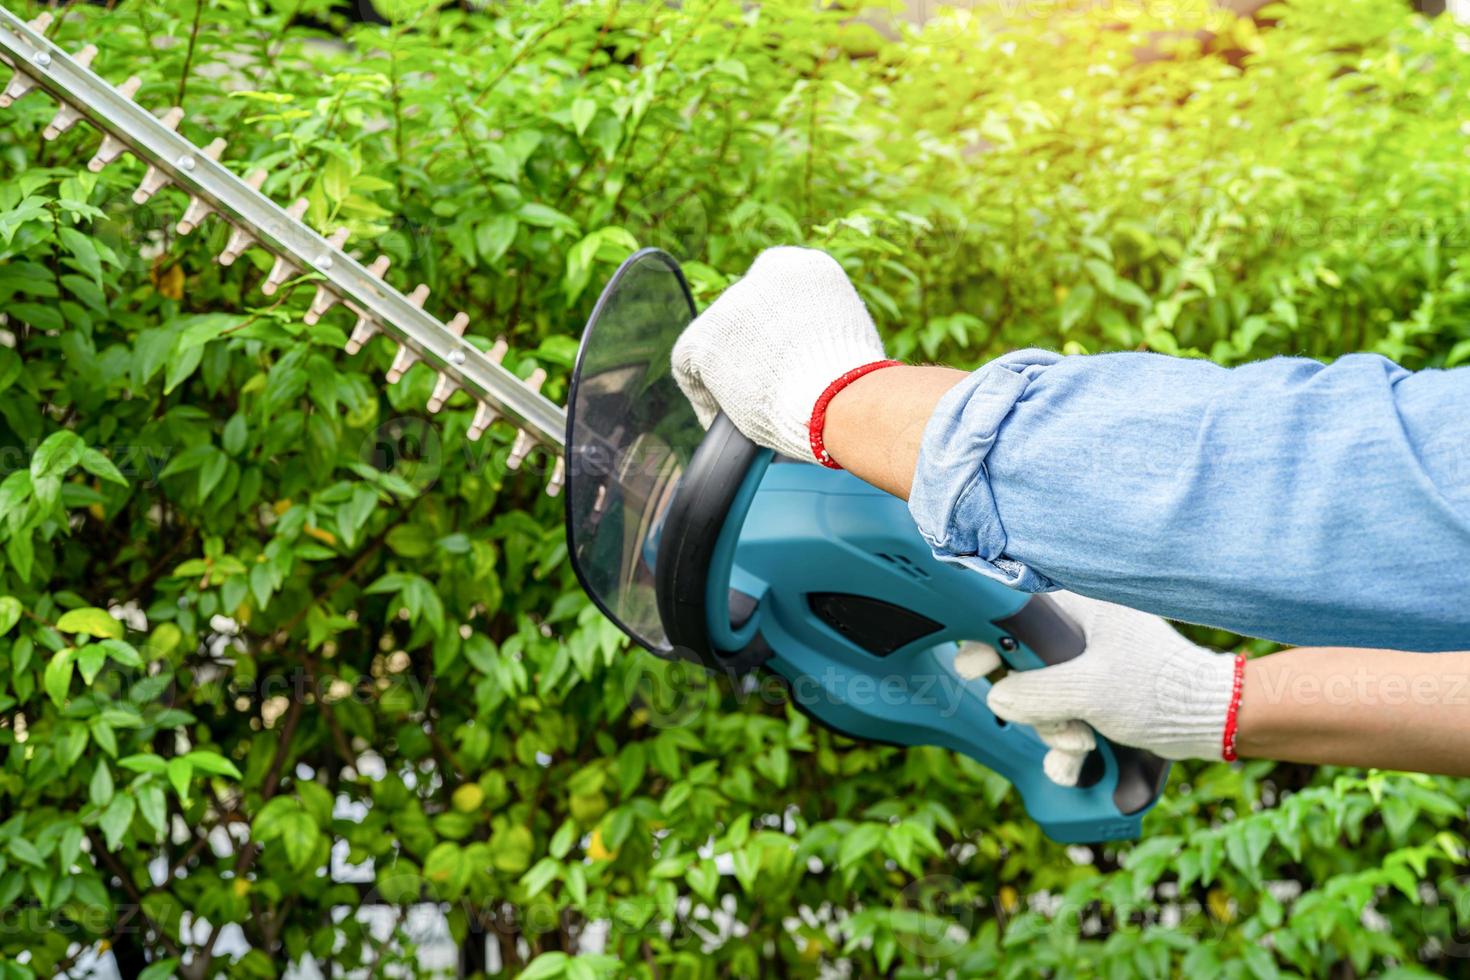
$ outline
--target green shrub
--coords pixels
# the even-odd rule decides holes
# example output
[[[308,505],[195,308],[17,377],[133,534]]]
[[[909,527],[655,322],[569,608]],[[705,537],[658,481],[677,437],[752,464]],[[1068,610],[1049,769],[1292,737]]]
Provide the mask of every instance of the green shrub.
[[[583,598],[566,564],[559,505],[504,467],[510,432],[469,444],[463,404],[426,420],[427,370],[385,387],[386,344],[342,355],[346,312],[303,325],[310,286],[263,299],[264,252],[221,270],[222,226],[176,237],[177,191],[134,207],[135,161],[87,174],[95,133],[39,140],[55,105],[32,95],[7,112],[0,130],[0,290],[14,343],[0,348],[1,545],[0,976],[51,976],[106,947],[125,973],[271,976],[308,955],[346,969],[415,963],[402,915],[412,902],[438,902],[472,971],[488,939],[506,976],[811,976],[842,962],[853,976],[1463,973],[1470,946],[1470,881],[1464,833],[1470,781],[1268,764],[1182,765],[1138,844],[1067,849],[1043,840],[998,777],[946,751],[858,745],[811,726],[774,692],[691,678],[630,650]],[[159,0],[66,9],[53,33],[72,48],[93,39],[108,78],[141,75],[143,105],[185,104],[194,142],[225,136],[231,167],[266,167],[278,202],[306,195],[314,227],[350,227],[353,249],[392,256],[394,283],[429,283],[436,312],[467,311],[481,340],[506,335],[518,373],[545,366],[560,400],[578,332],[601,281],[636,241],[679,254],[706,301],[768,243],[804,241],[834,250],[854,273],[899,356],[972,364],[1015,346],[1154,349],[1237,362],[1270,354],[1379,350],[1417,369],[1470,361],[1466,274],[1470,171],[1461,119],[1470,76],[1465,30],[1369,0],[1304,0],[1275,10],[1270,31],[1212,16],[1229,58],[1182,43],[1173,60],[1137,60],[1154,29],[1199,27],[1184,4],[1172,23],[1149,20],[1146,5],[1002,4],[994,17],[947,14],[917,33],[804,1],[505,5],[381,4],[393,25],[315,34],[292,17],[337,18],[328,0]],[[387,944],[355,912],[372,906],[396,924]]]

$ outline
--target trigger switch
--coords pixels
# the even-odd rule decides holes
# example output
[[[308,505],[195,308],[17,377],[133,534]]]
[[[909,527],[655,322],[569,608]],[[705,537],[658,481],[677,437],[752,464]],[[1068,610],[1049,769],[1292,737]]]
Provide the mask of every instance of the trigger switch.
[[[1097,784],[1102,778],[1106,770],[1106,764],[1101,751],[1095,749],[1086,756],[1076,784],[1076,788],[1087,788]]]
[[[738,631],[744,627],[754,613],[758,603],[755,598],[737,590],[729,589],[727,599],[727,605],[731,630]]]

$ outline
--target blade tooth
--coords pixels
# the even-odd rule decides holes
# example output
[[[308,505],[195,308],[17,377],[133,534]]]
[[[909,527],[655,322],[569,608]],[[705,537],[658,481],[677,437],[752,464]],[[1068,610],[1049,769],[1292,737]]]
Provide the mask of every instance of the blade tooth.
[[[565,460],[561,457],[557,457],[554,467],[546,488],[547,496],[558,497],[563,487],[565,475]]]
[[[459,383],[447,374],[439,373],[435,387],[427,402],[427,408],[432,414],[441,411],[445,404],[455,391],[459,389]]]
[[[132,194],[132,200],[139,205],[146,203],[151,197],[170,182],[168,175],[153,164],[148,165],[141,183],[137,190]]]
[[[127,149],[126,145],[109,134],[104,134],[103,140],[97,152],[87,165],[89,171],[99,173],[109,164],[113,162]]]
[[[183,108],[178,106],[172,106],[159,119],[160,123],[166,128],[172,131],[177,129],[184,117],[185,113]]]
[[[459,387],[458,382],[448,374],[441,372],[438,376],[435,387],[428,400],[427,407],[431,413],[438,413],[447,401]],[[460,310],[445,326],[455,337],[462,337],[469,324],[469,315]],[[464,354],[457,349],[450,352],[450,361],[457,365],[464,363]]]
[[[32,77],[24,73],[17,72],[11,80],[3,92],[0,92],[0,108],[8,108],[16,101],[36,87],[37,83]]]
[[[256,169],[246,177],[245,182],[253,190],[259,192],[268,176],[268,172],[264,169]]]
[[[508,342],[502,337],[498,337],[491,350],[486,353],[487,358],[493,362],[498,364],[502,362],[505,355],[508,351]]]
[[[534,437],[526,430],[519,430],[507,460],[507,468],[511,470],[518,469],[536,443]],[[543,369],[538,367],[522,383],[533,392],[539,391],[546,378],[546,373]]]
[[[44,11],[32,20],[28,22],[30,27],[38,33],[44,33],[49,27],[53,21],[53,14],[49,11]]]
[[[386,377],[389,383],[397,383],[419,358],[418,353],[405,345],[400,345],[396,353],[393,361],[386,373]],[[422,308],[428,297],[430,290],[427,285],[421,283],[405,298],[412,305],[418,308]]]
[[[518,430],[506,463],[507,469],[514,471],[518,470],[535,444],[533,437],[526,430]]]
[[[117,91],[126,98],[132,100],[142,85],[142,79],[138,76],[134,75],[129,77],[117,87]]]
[[[283,257],[278,256],[265,280],[261,286],[261,292],[268,296],[272,296],[278,291],[280,286],[298,272],[296,266]]]
[[[391,263],[391,259],[385,255],[379,255],[367,269],[368,274],[376,278],[382,279]]]
[[[303,316],[303,321],[308,325],[315,325],[324,314],[340,301],[337,296],[325,285],[318,285],[308,309]]]
[[[307,325],[315,325],[324,314],[341,300],[326,284],[319,284],[316,288],[311,304],[302,318]],[[338,228],[328,239],[329,246],[335,251],[341,250],[348,239],[350,232],[345,228]],[[318,257],[317,264],[320,268],[330,268],[334,261],[334,256],[330,252]]]
[[[389,368],[386,373],[386,377],[389,383],[397,383],[418,359],[418,354],[406,345],[400,345]]]
[[[484,433],[500,416],[499,411],[486,402],[479,402],[474,416],[467,430],[467,437],[472,441],[477,441]]]
[[[231,233],[223,250],[218,257],[219,263],[223,266],[229,267],[242,255],[244,251],[253,246],[255,239],[249,232],[242,228],[232,227]]]
[[[56,139],[62,134],[72,128],[82,117],[80,112],[67,103],[62,103],[59,107],[57,113],[43,131],[43,138],[48,141]]]
[[[357,320],[345,346],[347,353],[353,355],[357,354],[378,331],[378,326],[367,317],[359,313]]]
[[[190,235],[214,209],[202,199],[191,196],[188,204],[176,227],[177,233],[181,235]]]
[[[261,286],[262,292],[268,296],[274,295],[285,282],[300,272],[296,265],[290,262],[283,256],[277,256],[272,268]],[[304,196],[292,202],[286,211],[291,220],[299,222],[309,206],[309,202]]]
[[[87,44],[73,56],[73,60],[80,65],[88,68],[98,52],[98,47],[94,44]]]

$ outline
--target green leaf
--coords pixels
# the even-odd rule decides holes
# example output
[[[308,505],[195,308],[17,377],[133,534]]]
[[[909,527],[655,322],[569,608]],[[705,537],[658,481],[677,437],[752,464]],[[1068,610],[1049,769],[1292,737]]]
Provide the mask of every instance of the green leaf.
[[[18,861],[39,868],[45,867],[45,862],[40,852],[32,842],[24,838],[17,838],[10,840],[7,846],[8,853]]]
[[[519,226],[515,216],[504,213],[493,216],[478,226],[475,232],[475,246],[481,258],[488,264],[493,265],[498,263],[514,241]]]
[[[166,771],[167,762],[163,757],[150,753],[129,755],[117,761],[120,766],[131,771],[143,773],[162,774]]]
[[[89,801],[95,806],[102,807],[109,803],[114,793],[114,783],[109,767],[105,761],[99,761],[89,784]]]
[[[23,607],[19,600],[10,595],[0,596],[0,636],[8,633],[19,621],[23,612]]]
[[[31,460],[30,474],[33,481],[48,476],[58,476],[64,474],[79,462],[85,447],[79,436],[68,430],[61,430],[47,437],[36,450]]]
[[[165,771],[169,782],[172,786],[181,801],[187,801],[189,794],[189,785],[193,770],[190,759],[185,756],[171,758],[166,762]]]
[[[153,827],[156,833],[163,834],[166,828],[167,816],[167,808],[163,790],[155,783],[149,783],[144,785],[136,786],[134,790],[137,800],[138,811],[149,825]]]
[[[106,845],[109,851],[115,851],[130,827],[137,803],[132,796],[126,793],[117,793],[100,816],[99,824],[104,834]]]
[[[293,867],[299,870],[304,868],[315,852],[320,838],[320,833],[316,824],[307,813],[299,809],[281,815],[279,835],[285,848],[288,860]]]
[[[521,878],[521,883],[527,890],[528,897],[534,897],[542,891],[559,876],[561,865],[555,858],[545,857],[538,862]]]
[[[884,825],[872,823],[863,823],[858,825],[843,839],[838,856],[838,866],[843,869],[850,868],[881,844],[888,830]]]
[[[213,775],[225,776],[237,780],[243,778],[237,767],[229,760],[216,752],[205,750],[194,750],[187,753],[184,757],[193,767],[199,771]]]
[[[68,611],[57,620],[56,627],[62,632],[88,635],[100,638],[122,639],[124,631],[123,624],[103,609],[92,607],[85,607]]]
[[[552,228],[569,232],[576,232],[577,223],[561,212],[547,205],[534,202],[523,203],[515,214],[523,223],[537,227]]]
[[[583,134],[597,113],[598,106],[596,102],[589,98],[582,97],[574,100],[571,109],[571,116],[575,131],[579,137]]]
[[[516,980],[545,980],[562,976],[566,973],[570,959],[565,953],[558,951],[553,951],[539,954],[526,968],[518,974]]]
[[[58,230],[58,237],[72,254],[79,269],[87,275],[100,287],[102,283],[102,272],[100,259],[96,248],[90,238],[74,228],[63,226]]]
[[[165,377],[164,393],[169,394],[190,377],[198,367],[203,356],[204,349],[202,345],[194,345],[175,352],[174,356],[168,361]]]
[[[43,675],[43,687],[54,704],[59,707],[65,702],[73,672],[74,652],[73,648],[64,648],[55,653],[48,662]]]
[[[107,456],[95,449],[88,447],[83,450],[80,460],[80,465],[88,472],[103,480],[123,486],[128,486],[128,481]]]
[[[180,962],[177,957],[168,957],[155,961],[138,973],[138,980],[169,980],[176,975]]]

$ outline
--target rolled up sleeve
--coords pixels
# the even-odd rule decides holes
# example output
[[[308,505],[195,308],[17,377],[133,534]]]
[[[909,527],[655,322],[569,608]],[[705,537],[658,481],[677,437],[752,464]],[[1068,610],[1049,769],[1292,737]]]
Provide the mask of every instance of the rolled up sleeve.
[[[975,372],[943,398],[926,427],[909,510],[935,554],[1027,592],[1062,588],[1176,618],[1288,643],[1452,650],[1470,645],[1470,370],[1410,372],[1377,355],[1349,355],[1329,365],[1307,359],[1279,358],[1229,369],[1208,362],[1143,353],[1072,356],[1029,350],[1005,355]]]

